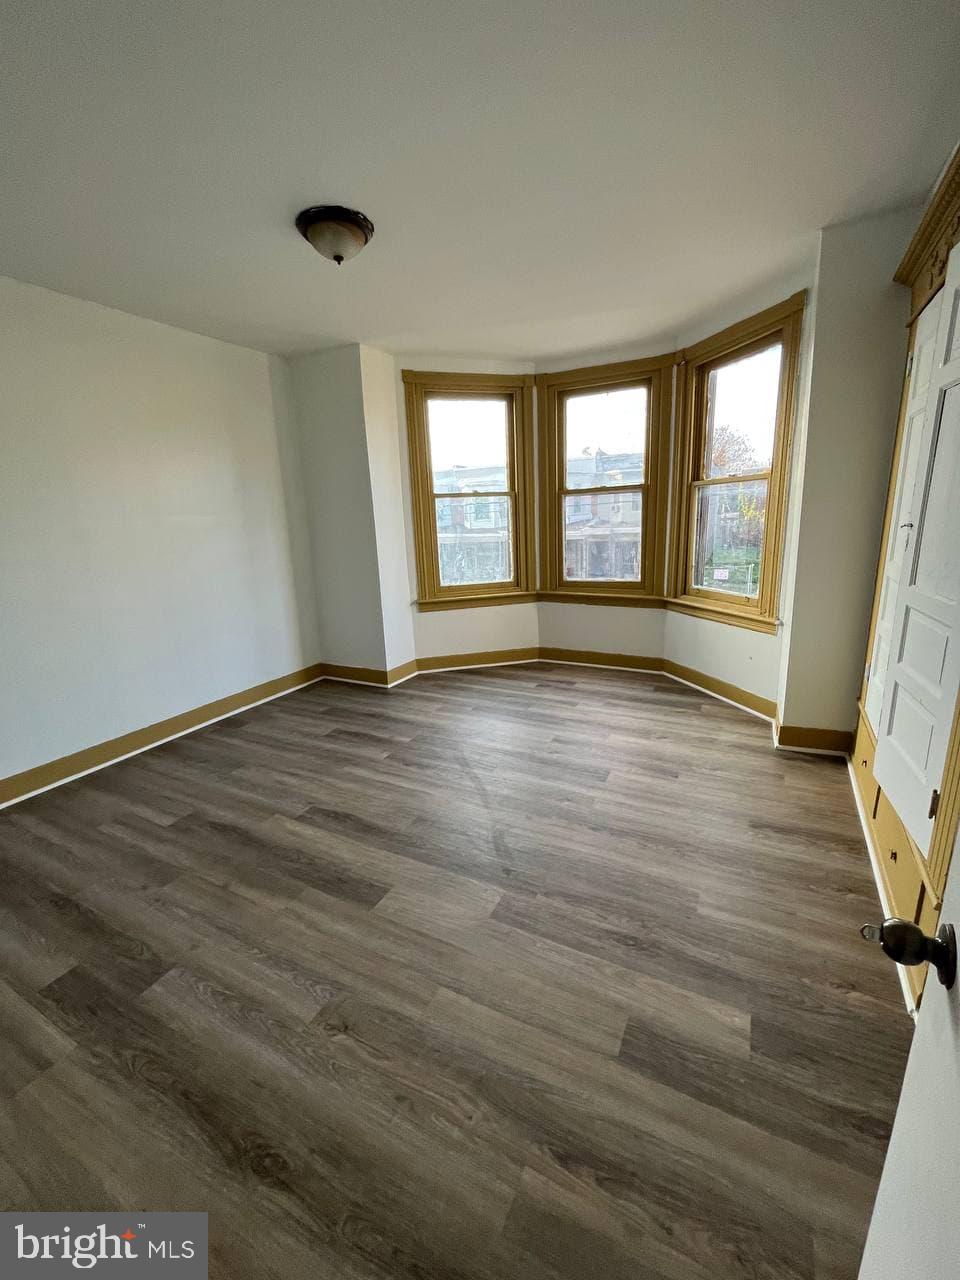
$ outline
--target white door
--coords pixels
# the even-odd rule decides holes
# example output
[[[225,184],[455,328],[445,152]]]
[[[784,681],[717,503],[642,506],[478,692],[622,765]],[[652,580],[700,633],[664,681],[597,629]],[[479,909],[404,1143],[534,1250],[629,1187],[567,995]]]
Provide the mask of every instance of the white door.
[[[885,560],[883,565],[879,603],[864,706],[865,714],[876,736],[879,729],[897,598],[902,568],[911,530],[916,524],[916,513],[912,508],[928,389],[933,366],[942,296],[942,290],[927,306],[918,319],[914,339],[902,438]]]
[[[957,1136],[960,1132],[960,981],[948,993],[932,970],[928,976],[859,1275],[861,1280],[904,1280],[911,1276],[932,1280],[955,1280],[960,1273],[960,1181],[957,1170]],[[960,927],[960,848],[953,856],[953,868],[946,887],[941,919]]]
[[[953,250],[943,294],[921,435],[914,492],[910,507],[915,528],[908,530],[893,621],[874,769],[876,779],[922,852],[928,849],[960,679],[960,252]]]

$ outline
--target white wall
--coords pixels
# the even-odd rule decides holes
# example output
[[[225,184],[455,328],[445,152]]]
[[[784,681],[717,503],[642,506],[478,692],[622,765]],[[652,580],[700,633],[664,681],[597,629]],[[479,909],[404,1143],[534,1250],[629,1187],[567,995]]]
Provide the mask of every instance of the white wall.
[[[781,717],[785,724],[850,730],[855,722],[855,701],[860,686],[882,520],[906,349],[909,291],[892,282],[892,275],[919,217],[914,208],[826,228],[821,234],[815,341],[801,493],[795,578]]]
[[[297,485],[283,361],[6,279],[0,281],[0,776],[10,775],[298,669],[318,659],[316,614],[303,540],[288,530],[285,488]]]
[[[367,445],[360,347],[353,345],[295,357],[291,362],[291,374],[319,609],[322,659],[335,664],[385,669],[386,663],[377,542]]]
[[[772,701],[776,700],[780,657],[780,639],[778,634],[768,634],[671,611],[666,614],[664,652],[668,659],[737,686]]]
[[[783,716],[796,580],[802,498],[813,360],[816,348],[816,325],[820,263],[820,239],[818,235],[814,282],[807,293],[801,338],[801,356],[798,378],[795,419],[788,470],[789,480],[779,607],[781,616],[780,637],[780,661],[776,695],[778,719],[783,723]]]
[[[544,602],[539,604],[540,624],[540,644],[545,647],[627,654],[634,657],[664,657],[664,610],[626,606],[618,607],[582,604]]]
[[[415,655],[412,600],[407,566],[403,500],[403,475],[400,450],[400,427],[395,389],[395,361],[386,353],[362,345],[360,353],[364,418],[376,539],[386,668],[395,668],[412,660]]]
[[[907,1276],[922,1276],[929,1280],[953,1280],[960,1272],[960,1181],[957,1169],[957,1136],[960,1131],[960,984],[947,993],[932,971],[928,977],[861,1266],[860,1280],[902,1280]],[[954,849],[951,875],[946,886],[941,919],[960,927],[960,849]]]
[[[417,657],[430,657],[457,654],[489,652],[495,650],[537,647],[540,642],[538,607],[534,602],[517,604],[417,613],[414,618]]]

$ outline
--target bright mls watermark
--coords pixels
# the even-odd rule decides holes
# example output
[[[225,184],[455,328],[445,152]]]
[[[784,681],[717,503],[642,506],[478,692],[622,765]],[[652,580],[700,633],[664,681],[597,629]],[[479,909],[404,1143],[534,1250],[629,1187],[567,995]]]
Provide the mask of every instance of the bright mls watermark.
[[[1,1280],[65,1276],[93,1272],[110,1277],[169,1277],[173,1280],[207,1280],[207,1214],[199,1212],[65,1213],[5,1213],[0,1213],[0,1274]]]

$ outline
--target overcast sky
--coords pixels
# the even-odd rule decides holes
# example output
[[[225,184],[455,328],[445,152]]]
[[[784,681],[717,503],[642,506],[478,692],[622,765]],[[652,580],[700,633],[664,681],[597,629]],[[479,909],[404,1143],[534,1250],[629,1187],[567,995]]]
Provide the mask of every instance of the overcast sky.
[[[727,425],[750,440],[761,469],[770,465],[777,405],[782,348],[779,344],[720,368],[714,380],[716,399],[714,420],[717,425]]]
[[[428,420],[432,466],[440,472],[458,466],[466,467],[505,466],[506,455],[507,401],[495,398],[456,399],[438,398],[428,400]],[[722,367],[714,380],[716,399],[715,422],[725,423],[748,438],[762,464],[769,464],[779,385],[781,349],[778,345]],[[594,454],[599,447],[608,453],[644,452],[648,392],[642,388],[623,388],[612,392],[571,395],[566,400],[566,439],[568,459]]]

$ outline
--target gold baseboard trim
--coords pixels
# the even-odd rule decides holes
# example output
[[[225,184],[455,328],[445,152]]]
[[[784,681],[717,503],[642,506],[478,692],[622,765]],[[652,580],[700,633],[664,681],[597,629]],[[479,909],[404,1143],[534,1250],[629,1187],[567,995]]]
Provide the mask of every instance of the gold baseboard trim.
[[[778,725],[776,734],[777,744],[781,747],[791,747],[830,752],[843,755],[849,755],[854,745],[854,734],[849,731],[786,725]]]
[[[22,799],[29,795],[148,748],[263,701],[323,678],[387,688],[416,674],[459,668],[548,661],[672,675],[710,693],[771,718],[776,708],[771,701],[703,673],[662,658],[548,647],[528,647],[445,655],[414,659],[389,670],[318,663],[217,700],[170,718],[70,754],[0,780],[0,806]],[[819,731],[799,730],[805,734]]]
[[[772,720],[776,714],[776,702],[753,693],[740,687],[689,667],[664,659],[662,669],[666,673]]]
[[[73,777],[192,730],[207,722],[227,716],[254,704],[320,679],[323,675],[323,663],[310,666],[213,701],[164,720],[67,755],[0,780],[0,806]]]
[[[325,663],[320,663],[317,668],[321,676],[328,679],[381,686],[386,686],[389,682],[389,674],[386,670],[362,667],[356,667]]]
[[[413,659],[389,670],[324,663],[317,664],[317,669],[322,677],[333,681],[365,684],[385,688],[408,678],[418,671],[417,659]]]
[[[699,671],[663,658],[542,646],[538,648],[492,651],[462,655],[447,655],[426,659],[418,659],[416,664],[419,672],[462,666],[493,665],[510,662],[548,661],[668,674],[771,720],[775,717],[776,703],[771,700]]]
[[[540,660],[561,662],[639,671],[660,672],[664,671],[664,662],[662,658],[603,652],[573,650],[561,648],[541,647],[538,652]]]
[[[390,669],[387,673],[387,684],[390,685],[404,680],[417,673],[418,667],[417,659],[413,659],[405,663]]]
[[[495,665],[537,661],[542,651],[536,647],[523,648],[444,655],[415,659],[414,664],[417,672],[427,672],[464,667]]]

